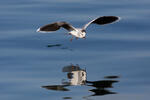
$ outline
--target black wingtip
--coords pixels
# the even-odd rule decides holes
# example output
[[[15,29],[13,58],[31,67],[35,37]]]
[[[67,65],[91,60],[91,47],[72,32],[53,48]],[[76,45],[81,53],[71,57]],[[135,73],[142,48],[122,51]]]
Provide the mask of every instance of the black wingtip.
[[[59,29],[60,29],[60,27],[57,22],[49,24],[48,24],[41,27],[37,29],[37,32],[48,32],[55,31]]]
[[[93,20],[93,23],[102,25],[107,24],[109,24],[117,21],[120,20],[120,17],[116,16],[105,16],[97,18],[94,22]]]

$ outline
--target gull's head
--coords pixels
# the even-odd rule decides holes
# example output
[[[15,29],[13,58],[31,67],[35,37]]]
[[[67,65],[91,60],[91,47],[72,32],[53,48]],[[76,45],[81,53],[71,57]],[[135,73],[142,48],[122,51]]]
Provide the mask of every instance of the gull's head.
[[[81,30],[80,36],[81,38],[85,38],[86,34],[86,31],[85,30]]]
[[[82,32],[81,35],[82,38],[85,38],[86,37],[86,33],[84,32]]]

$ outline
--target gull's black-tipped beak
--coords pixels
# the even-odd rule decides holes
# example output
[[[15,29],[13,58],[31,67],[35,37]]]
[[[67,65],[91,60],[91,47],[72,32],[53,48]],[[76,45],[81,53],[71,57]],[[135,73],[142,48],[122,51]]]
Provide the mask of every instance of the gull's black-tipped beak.
[[[82,38],[85,39],[86,39],[86,35],[85,37]]]
[[[81,30],[83,32],[87,32],[85,30]]]

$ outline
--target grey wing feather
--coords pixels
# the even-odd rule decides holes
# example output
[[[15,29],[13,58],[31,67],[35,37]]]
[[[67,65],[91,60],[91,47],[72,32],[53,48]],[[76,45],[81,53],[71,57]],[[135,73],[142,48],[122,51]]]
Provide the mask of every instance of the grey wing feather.
[[[75,28],[71,25],[66,22],[61,22],[57,23],[60,24],[58,25],[64,28],[69,31],[75,30]]]
[[[74,30],[74,27],[71,25],[65,22],[57,22],[49,24],[48,24],[41,27],[36,31],[39,32],[48,32],[55,31],[61,28],[62,27],[69,31]]]
[[[84,25],[83,29],[85,30],[90,24],[96,24],[103,25],[112,23],[120,19],[120,17],[114,16],[101,16],[103,17],[99,17],[89,22],[85,25]]]

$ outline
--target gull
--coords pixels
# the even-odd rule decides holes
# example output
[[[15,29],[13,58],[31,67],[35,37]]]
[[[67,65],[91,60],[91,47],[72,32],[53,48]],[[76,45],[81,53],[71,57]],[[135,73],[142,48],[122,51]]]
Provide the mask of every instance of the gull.
[[[56,31],[60,29],[61,27],[69,31],[69,34],[73,36],[72,37],[70,40],[71,42],[75,36],[77,38],[75,39],[81,38],[85,38],[86,36],[86,29],[89,25],[94,24],[103,25],[112,23],[117,21],[120,20],[120,17],[116,16],[102,16],[97,18],[96,18],[92,20],[86,24],[81,28],[76,28],[74,27],[70,24],[64,21],[56,22],[49,24],[43,26],[37,29],[37,32],[43,32],[43,33]]]

